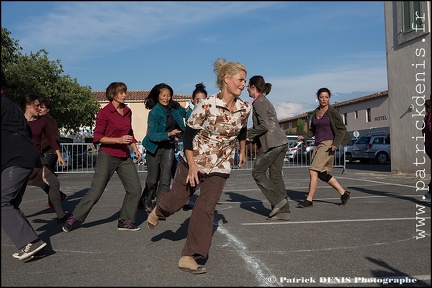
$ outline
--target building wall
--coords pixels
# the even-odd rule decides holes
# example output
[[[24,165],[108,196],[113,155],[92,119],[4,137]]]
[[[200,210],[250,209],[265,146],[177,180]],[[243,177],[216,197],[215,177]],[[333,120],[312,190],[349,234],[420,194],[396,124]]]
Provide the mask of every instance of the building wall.
[[[388,101],[388,97],[380,97],[367,100],[337,107],[342,117],[346,114],[346,127],[349,132],[359,131],[360,135],[367,134],[368,130],[383,128],[389,128]],[[370,109],[370,122],[367,121],[367,109]],[[358,118],[356,119],[356,112],[357,111]]]
[[[420,1],[423,8],[425,29],[425,33],[417,33],[411,37],[401,32],[402,1],[384,1],[387,61],[387,72],[389,92],[389,119],[391,138],[391,168],[393,172],[402,173],[415,173],[422,169],[428,173],[427,180],[429,180],[431,168],[430,161],[423,151],[424,144],[419,126],[423,119],[425,99],[430,98],[431,92],[431,41],[430,30],[431,24],[430,1]],[[415,164],[420,162],[424,164]]]
[[[389,134],[389,124],[388,91],[383,91],[370,95],[361,97],[337,103],[331,105],[338,110],[342,118],[346,120],[347,131],[353,136],[353,131],[359,131],[360,136],[375,133]],[[300,115],[281,120],[278,122],[283,129],[288,129],[290,124],[292,125],[292,129],[295,134],[297,132],[296,128],[298,119],[302,119],[306,124],[306,131],[309,131],[310,121],[313,111],[309,111]],[[366,121],[367,117],[367,109],[370,109],[370,122]],[[355,117],[357,111],[358,118]]]
[[[297,127],[298,119],[300,119],[304,121],[305,125],[305,130],[308,131],[309,129],[309,124],[308,115],[307,113],[303,113],[303,114],[292,117],[278,121],[280,126],[284,131],[290,129],[293,133],[297,133]]]

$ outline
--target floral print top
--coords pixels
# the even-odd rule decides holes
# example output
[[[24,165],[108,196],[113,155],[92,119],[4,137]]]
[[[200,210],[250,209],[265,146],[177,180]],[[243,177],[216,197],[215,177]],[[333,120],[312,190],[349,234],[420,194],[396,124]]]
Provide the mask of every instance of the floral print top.
[[[202,100],[195,107],[186,124],[193,129],[199,130],[193,140],[193,154],[196,165],[207,173],[216,173],[230,174],[234,161],[234,154],[237,147],[237,137],[243,127],[247,127],[248,118],[251,112],[251,105],[239,98],[236,99],[235,107],[235,111],[231,112],[226,104],[219,94],[215,94]],[[187,161],[185,156],[183,155],[184,160]]]

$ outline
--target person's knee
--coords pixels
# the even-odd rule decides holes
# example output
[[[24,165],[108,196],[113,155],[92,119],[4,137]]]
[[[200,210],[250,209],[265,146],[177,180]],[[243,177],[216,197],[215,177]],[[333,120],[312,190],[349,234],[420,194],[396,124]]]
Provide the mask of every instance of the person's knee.
[[[319,172],[318,174],[318,178],[324,182],[328,183],[332,177],[332,175],[331,175],[326,171],[324,172]]]
[[[60,189],[60,182],[57,177],[52,173],[50,172],[45,174],[45,178],[43,179],[45,184],[41,186],[42,190],[46,186],[52,189]]]
[[[263,173],[256,171],[258,170],[253,169],[252,172],[252,177],[256,180],[258,180],[262,177]]]

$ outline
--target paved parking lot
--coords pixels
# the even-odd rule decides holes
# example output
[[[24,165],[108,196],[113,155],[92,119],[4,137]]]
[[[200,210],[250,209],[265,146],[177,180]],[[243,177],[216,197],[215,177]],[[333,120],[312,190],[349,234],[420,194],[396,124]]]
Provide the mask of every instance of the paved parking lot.
[[[280,286],[303,286],[378,287],[384,286],[431,287],[431,204],[421,199],[422,193],[414,191],[418,179],[413,175],[395,175],[382,166],[377,169],[368,169],[364,166],[347,166],[347,173],[342,174],[342,169],[335,169],[333,173],[344,187],[353,194],[346,207],[339,206],[340,201],[337,192],[321,182],[317,190],[313,208],[295,209],[297,202],[305,198],[308,188],[308,168],[284,169],[284,175],[291,208],[291,222],[269,222],[264,219],[270,211],[270,205],[255,184],[249,170],[235,169],[226,185],[215,214],[213,243],[208,260],[204,263],[208,272],[200,275],[194,275],[178,270],[177,263],[186,238],[188,221],[191,211],[180,211],[159,224],[154,230],[147,229],[145,221],[147,216],[144,210],[139,210],[137,223],[142,227],[138,232],[118,231],[116,225],[124,193],[120,180],[115,174],[100,201],[96,204],[81,228],[67,233],[62,232],[60,224],[56,224],[54,210],[45,207],[47,197],[40,188],[28,187],[21,206],[43,240],[47,242],[47,257],[26,263],[21,262],[10,256],[17,250],[2,230],[1,261],[1,286],[194,286],[198,287],[227,286]],[[64,192],[69,196],[65,206],[70,212],[89,188],[93,174],[60,174],[59,178]],[[140,172],[140,177],[144,185],[147,172]]]

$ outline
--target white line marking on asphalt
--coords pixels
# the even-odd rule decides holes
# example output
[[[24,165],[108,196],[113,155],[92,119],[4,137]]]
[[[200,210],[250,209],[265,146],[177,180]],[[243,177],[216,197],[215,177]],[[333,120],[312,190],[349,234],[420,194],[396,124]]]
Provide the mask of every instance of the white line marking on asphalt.
[[[388,185],[397,186],[412,188],[416,188],[415,186],[411,185],[400,184],[388,182],[377,181],[365,179],[357,179],[355,178],[341,177],[339,175],[338,179],[343,179],[359,181],[363,181],[373,183]]]
[[[355,249],[368,247],[385,245],[399,243],[416,240],[415,236],[409,238],[391,241],[383,242],[378,242],[369,244],[361,245],[346,246],[340,247],[342,246],[324,248],[314,249],[307,249],[285,250],[250,250],[250,252],[257,253],[264,253],[266,254],[271,253],[282,254],[289,253],[310,252],[315,252],[328,251],[346,249],[344,250],[351,249]]]
[[[272,286],[276,285],[281,286],[283,285],[280,283],[269,283],[267,275],[273,275],[269,268],[267,268],[265,264],[255,257],[249,254],[246,246],[239,240],[221,225],[217,226],[217,231],[224,235],[228,238],[229,244],[233,245],[236,249],[235,250],[243,259],[246,263],[248,268],[256,278],[260,284],[257,286]]]
[[[370,219],[350,219],[344,220],[340,219],[336,220],[332,220],[312,221],[297,221],[293,222],[289,221],[269,222],[263,223],[264,222],[254,223],[241,223],[241,225],[249,226],[250,225],[278,225],[299,224],[308,224],[327,223],[331,223],[352,222],[362,222],[383,221],[391,221],[412,220],[419,220],[415,217],[412,217],[408,218],[392,218]],[[421,217],[424,219],[429,219],[432,217]]]
[[[417,198],[421,199],[423,195],[401,194],[390,194],[390,192],[389,192],[385,195],[377,195],[357,196],[355,197],[351,196],[351,199],[359,199],[380,198],[389,198],[406,197]],[[249,201],[240,201],[242,202],[236,201],[219,201],[218,204],[239,204],[260,203],[269,203],[269,201],[267,200],[251,200]],[[341,198],[337,197],[328,197],[326,198],[314,198],[315,203],[319,202],[320,201],[324,201],[337,200]],[[299,200],[303,200],[305,198],[297,199],[291,198],[293,199],[289,199],[290,202],[294,202],[295,205]],[[318,203],[321,204],[329,204],[333,205],[335,203]],[[229,208],[235,208],[231,206],[230,206]],[[334,188],[328,187],[332,189]],[[361,186],[364,187],[366,186]]]

